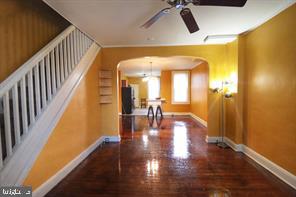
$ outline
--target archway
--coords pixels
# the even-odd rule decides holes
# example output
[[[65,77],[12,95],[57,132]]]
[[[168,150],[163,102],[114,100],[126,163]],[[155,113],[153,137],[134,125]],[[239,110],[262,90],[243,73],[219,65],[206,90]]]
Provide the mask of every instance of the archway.
[[[197,46],[172,46],[150,47],[133,47],[111,48],[104,48],[101,53],[102,63],[101,69],[112,70],[114,76],[118,76],[118,64],[122,61],[130,59],[148,56],[153,56],[166,57],[183,55],[184,56],[198,57],[208,63],[209,77],[209,85],[211,89],[215,87],[211,85],[216,81],[218,82],[223,80],[227,76],[229,71],[233,70],[231,66],[229,66],[229,61],[227,47],[224,45],[201,45]],[[101,124],[101,129],[105,135],[112,136],[118,135],[119,131],[118,116],[118,100],[117,89],[118,84],[117,77],[114,77],[112,82],[113,86],[112,93],[112,104],[106,105],[101,105],[101,112],[104,116],[104,120]],[[220,98],[219,94],[215,94],[210,91],[208,93],[208,136],[212,137],[219,136],[220,126],[220,110],[221,102],[219,102]],[[236,49],[235,45],[234,45],[230,51]]]
[[[177,56],[161,57],[157,56],[149,57],[141,57],[128,59],[120,61],[117,66],[117,91],[118,99],[117,97],[118,114],[121,114],[122,108],[121,98],[122,76],[125,80],[135,78],[142,78],[145,76],[145,72],[149,74],[150,70],[149,63],[154,62],[153,71],[154,75],[159,70],[160,86],[160,97],[166,100],[166,103],[163,107],[166,114],[189,115],[191,116],[205,126],[207,126],[209,105],[208,99],[209,95],[209,63],[202,58],[190,56]],[[189,97],[190,102],[186,104],[176,104],[172,103],[171,73],[174,71],[189,71],[190,75],[189,82]],[[123,73],[127,74],[129,76],[125,76]],[[134,77],[127,77],[132,76]]]

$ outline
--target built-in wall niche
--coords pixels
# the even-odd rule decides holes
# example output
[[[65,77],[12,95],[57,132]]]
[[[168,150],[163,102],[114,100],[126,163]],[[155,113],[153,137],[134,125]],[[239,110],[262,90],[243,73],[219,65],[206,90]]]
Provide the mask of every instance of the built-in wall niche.
[[[100,100],[100,104],[111,104],[112,102],[112,71],[110,70],[100,70],[99,75],[99,88]]]

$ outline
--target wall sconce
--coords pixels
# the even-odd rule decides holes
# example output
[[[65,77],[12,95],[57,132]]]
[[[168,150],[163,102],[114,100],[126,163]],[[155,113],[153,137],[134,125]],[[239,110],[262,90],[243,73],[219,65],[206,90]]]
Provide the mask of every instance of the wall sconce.
[[[226,81],[224,82],[223,83],[223,90],[224,94],[223,94],[225,98],[229,98],[233,97],[233,90],[232,92],[233,88],[233,83],[230,81]]]
[[[229,98],[233,97],[233,94],[230,92],[228,92],[224,94],[225,98]]]
[[[229,81],[215,81],[211,83],[211,86],[210,91],[214,93],[222,93],[222,95],[226,98],[230,98],[232,97],[234,92],[232,91],[233,89],[233,83]]]
[[[219,93],[223,90],[222,86],[223,88],[222,81],[212,81],[210,85],[210,91],[214,93]]]

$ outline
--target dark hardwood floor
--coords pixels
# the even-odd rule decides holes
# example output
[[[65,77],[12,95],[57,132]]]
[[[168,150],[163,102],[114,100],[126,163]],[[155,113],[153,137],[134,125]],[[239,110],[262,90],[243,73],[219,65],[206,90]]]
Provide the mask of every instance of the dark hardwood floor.
[[[282,197],[291,196],[296,196],[296,191],[284,183],[241,153],[237,153],[230,149],[221,149],[213,144],[205,143],[206,129],[189,117],[165,117],[164,119],[156,121],[148,120],[145,116],[130,117],[122,117],[121,133],[122,139],[121,143],[112,143],[104,144],[95,151],[62,181],[51,191],[47,195],[48,197],[53,196],[124,196],[128,197],[133,196],[139,197],[140,196],[195,196],[220,196],[249,196],[253,197],[262,196],[278,196]]]

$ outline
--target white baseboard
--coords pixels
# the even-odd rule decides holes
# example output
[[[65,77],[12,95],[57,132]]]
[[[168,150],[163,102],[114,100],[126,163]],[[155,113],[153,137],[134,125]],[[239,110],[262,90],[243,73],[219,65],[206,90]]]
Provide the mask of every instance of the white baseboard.
[[[267,170],[276,176],[287,184],[296,189],[296,176],[281,167],[263,156],[250,148],[243,144],[237,144],[230,139],[226,137],[225,136],[224,141],[224,142],[235,151],[237,152],[241,152],[243,153],[253,160]],[[218,140],[221,140],[221,137],[208,137],[208,135],[206,141],[209,143],[214,143]]]
[[[218,143],[216,142],[221,141],[221,137],[214,137],[206,136],[206,140],[204,140],[208,143]]]
[[[176,115],[177,116],[181,116],[190,115],[190,112],[163,112],[163,115],[168,116],[172,116]]]
[[[190,113],[190,116],[196,120],[200,123],[205,127],[207,127],[207,121],[204,120],[192,113]]]
[[[44,196],[53,188],[63,179],[76,167],[91,153],[107,139],[105,138],[109,138],[111,143],[112,142],[119,142],[121,137],[117,136],[102,136],[95,142],[71,161],[54,175],[45,182],[35,190],[33,192],[33,197],[40,197]]]
[[[257,163],[269,171],[287,184],[296,189],[296,176],[286,170],[268,159],[256,152],[250,148],[244,145],[242,145],[242,152],[252,159]]]
[[[163,115],[168,116],[190,116],[194,119],[200,123],[205,127],[207,127],[207,121],[204,120],[200,118],[194,114],[190,112],[164,112]],[[123,114],[119,112],[118,115],[122,115]],[[133,114],[130,114],[130,116],[133,116]],[[126,113],[125,115],[127,115]],[[144,115],[146,115],[145,113]]]
[[[120,136],[104,136],[104,141],[107,142],[120,142],[121,140]]]
[[[224,137],[224,142],[231,148],[235,151],[238,152],[243,152],[243,144],[237,144],[230,139],[226,137]]]

